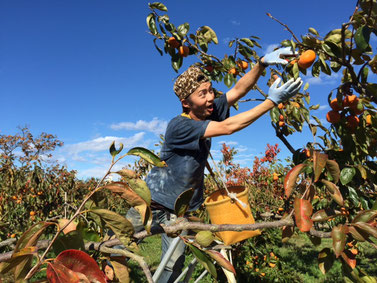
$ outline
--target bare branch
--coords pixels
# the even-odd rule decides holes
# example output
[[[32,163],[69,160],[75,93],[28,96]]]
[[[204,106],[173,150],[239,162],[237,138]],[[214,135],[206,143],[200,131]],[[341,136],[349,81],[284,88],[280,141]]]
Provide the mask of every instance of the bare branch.
[[[266,13],[268,17],[269,16],[272,19],[276,21],[287,29],[287,31],[289,31],[297,42],[298,43],[302,44],[301,43],[300,41],[293,32],[288,26],[272,16],[270,13]]]

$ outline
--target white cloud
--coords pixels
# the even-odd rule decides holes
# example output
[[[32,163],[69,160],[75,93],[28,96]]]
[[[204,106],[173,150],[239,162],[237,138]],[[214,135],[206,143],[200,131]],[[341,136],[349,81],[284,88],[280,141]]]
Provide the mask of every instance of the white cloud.
[[[150,121],[148,121],[140,120],[135,123],[131,122],[121,122],[116,124],[112,124],[110,127],[114,130],[139,130],[151,132],[157,135],[162,134],[165,132],[168,122],[163,120],[161,120],[155,117]]]
[[[140,146],[140,143],[144,142],[143,139],[146,133],[140,132],[131,137],[127,138],[121,137],[109,136],[96,138],[88,141],[81,142],[74,144],[70,144],[63,146],[62,151],[65,153],[80,161],[80,157],[79,154],[85,152],[99,152],[103,151],[108,150],[112,142],[114,141],[117,148],[119,143],[123,143],[124,147],[127,148],[138,146]]]
[[[340,76],[340,74],[338,73],[332,73],[331,76],[326,75],[322,73],[321,73],[319,77],[313,77],[311,76],[306,80],[309,84],[314,85],[331,85],[337,83]]]
[[[329,105],[320,105],[319,109],[317,109],[321,111],[329,109]]]
[[[221,141],[217,142],[217,143],[222,146],[223,143],[224,145],[224,143],[228,146],[233,146],[238,145],[238,142],[234,141]]]
[[[248,150],[248,147],[241,145],[235,148],[238,152],[244,152]]]
[[[239,21],[233,20],[232,19],[231,24],[234,25],[239,26],[241,23]]]

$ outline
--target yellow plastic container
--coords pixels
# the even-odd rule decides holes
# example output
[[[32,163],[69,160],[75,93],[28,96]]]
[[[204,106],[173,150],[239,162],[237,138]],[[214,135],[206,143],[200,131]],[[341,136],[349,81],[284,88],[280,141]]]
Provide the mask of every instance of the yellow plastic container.
[[[244,209],[237,201],[233,201],[228,197],[224,191],[216,191],[207,197],[205,201],[205,205],[209,215],[212,224],[254,224],[255,222],[248,200],[248,189],[243,186],[235,186],[228,188],[229,192],[237,194],[237,198],[247,205]],[[260,230],[255,230],[253,231],[240,231],[242,232],[230,231],[218,232],[216,233],[227,246],[261,234]]]

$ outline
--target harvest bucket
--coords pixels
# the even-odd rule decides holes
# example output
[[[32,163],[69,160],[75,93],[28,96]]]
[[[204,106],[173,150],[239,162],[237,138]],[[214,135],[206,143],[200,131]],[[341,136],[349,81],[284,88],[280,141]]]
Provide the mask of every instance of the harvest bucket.
[[[212,224],[254,224],[255,222],[248,200],[248,189],[243,186],[235,186],[227,188],[230,193],[236,193],[239,200],[246,204],[246,208],[244,208],[236,201],[231,200],[222,190],[217,190],[206,198],[205,205],[209,215]],[[225,231],[216,233],[227,246],[261,234],[259,230],[255,230],[253,231],[243,231],[239,232],[233,231]]]

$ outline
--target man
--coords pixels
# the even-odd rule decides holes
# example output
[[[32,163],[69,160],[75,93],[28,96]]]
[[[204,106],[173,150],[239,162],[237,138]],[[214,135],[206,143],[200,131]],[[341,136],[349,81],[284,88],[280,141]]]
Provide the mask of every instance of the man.
[[[177,198],[181,193],[191,188],[195,189],[194,194],[190,202],[190,211],[196,210],[204,201],[203,194],[204,170],[210,147],[210,138],[223,135],[229,135],[248,126],[279,103],[287,100],[298,92],[302,84],[301,79],[291,80],[279,87],[280,78],[276,80],[269,90],[269,94],[266,100],[250,110],[238,114],[229,118],[229,107],[246,95],[255,84],[263,71],[268,65],[279,64],[287,64],[286,60],[282,59],[280,55],[292,55],[291,48],[282,48],[266,55],[224,95],[215,99],[211,82],[198,66],[192,66],[178,77],[174,85],[174,91],[182,103],[183,113],[170,121],[165,134],[165,140],[159,157],[166,162],[168,166],[162,168],[154,167],[146,178],[147,183],[152,195],[152,209],[155,222],[167,225],[173,223],[176,218],[174,214],[174,205]],[[180,274],[184,261],[184,244],[182,241],[178,246],[158,282],[173,282]],[[164,255],[173,240],[163,233],[162,238],[162,256]],[[140,226],[136,210],[130,210],[127,216],[135,226]]]

